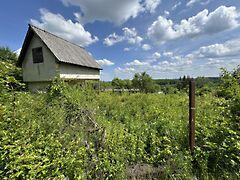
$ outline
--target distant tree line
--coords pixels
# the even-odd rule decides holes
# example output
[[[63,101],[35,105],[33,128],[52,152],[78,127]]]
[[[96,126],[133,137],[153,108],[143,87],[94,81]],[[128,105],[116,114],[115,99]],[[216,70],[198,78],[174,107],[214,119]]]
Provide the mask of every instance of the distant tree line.
[[[165,93],[170,93],[187,92],[188,90],[189,79],[190,77],[189,76],[185,76],[181,77],[178,79],[152,79],[152,77],[148,74],[145,72],[141,72],[143,73],[137,73],[134,75],[132,80],[128,79],[124,79],[116,78],[109,82],[102,82],[101,84],[101,88],[104,89],[137,89],[141,92],[146,93],[160,92]],[[220,78],[218,77],[197,77],[195,79],[198,92],[197,93],[201,95],[205,92],[209,92],[217,86],[218,86],[220,82]]]
[[[111,83],[112,87],[112,88],[117,89],[136,89],[140,91],[141,92],[148,93],[152,92],[156,92],[159,88],[159,87],[154,81],[151,77],[150,75],[145,72],[141,72],[143,73],[136,73],[133,78],[132,80],[127,79],[123,80],[118,78],[114,78]]]

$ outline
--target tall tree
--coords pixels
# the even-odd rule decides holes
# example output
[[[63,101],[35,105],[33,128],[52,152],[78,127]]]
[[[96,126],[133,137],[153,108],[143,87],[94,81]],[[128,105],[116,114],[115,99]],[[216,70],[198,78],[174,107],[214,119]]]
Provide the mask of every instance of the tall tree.
[[[137,88],[142,92],[148,93],[149,92],[153,92],[154,90],[154,83],[150,75],[149,75],[145,72],[141,73],[137,73],[135,74],[133,79],[132,81],[133,87]]]
[[[17,67],[16,66],[17,59],[17,55],[8,48],[6,47],[0,47],[0,92],[4,90],[13,90],[20,89],[23,87],[22,80],[22,76],[21,69]]]
[[[114,78],[112,81],[112,85],[114,88],[121,89],[125,87],[125,83],[124,80],[122,80],[118,78]]]
[[[0,47],[0,61],[5,61],[12,62],[16,63],[17,59],[17,54],[13,52],[7,47]]]

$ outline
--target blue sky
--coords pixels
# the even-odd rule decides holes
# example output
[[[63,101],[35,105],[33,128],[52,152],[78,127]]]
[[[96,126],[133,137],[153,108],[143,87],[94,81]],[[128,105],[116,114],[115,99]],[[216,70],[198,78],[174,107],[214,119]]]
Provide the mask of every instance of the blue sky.
[[[197,76],[218,76],[220,67],[224,67],[230,70],[237,67],[240,62],[240,0],[234,0],[125,0],[37,0],[39,1],[27,0],[21,1],[15,0],[1,1],[0,12],[1,23],[0,30],[0,46],[8,46],[14,51],[21,48],[29,23],[31,23],[86,48],[103,68],[101,75],[102,80],[110,80],[115,77],[126,78],[131,78],[134,73],[146,71],[154,78],[177,78],[184,75]]]

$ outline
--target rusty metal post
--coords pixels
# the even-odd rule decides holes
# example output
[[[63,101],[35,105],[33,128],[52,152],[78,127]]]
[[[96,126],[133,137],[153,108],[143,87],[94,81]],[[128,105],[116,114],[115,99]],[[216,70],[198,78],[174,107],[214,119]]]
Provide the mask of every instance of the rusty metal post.
[[[195,81],[194,79],[190,79],[189,82],[189,145],[191,153],[195,152],[194,151],[195,141]]]

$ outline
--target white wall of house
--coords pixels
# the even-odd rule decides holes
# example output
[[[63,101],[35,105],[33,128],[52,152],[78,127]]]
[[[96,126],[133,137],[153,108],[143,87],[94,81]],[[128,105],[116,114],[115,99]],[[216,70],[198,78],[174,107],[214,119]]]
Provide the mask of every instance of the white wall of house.
[[[68,64],[61,64],[63,63],[59,64],[59,68],[60,78],[65,79],[73,79],[90,80],[99,80],[100,78],[100,70],[86,67],[79,66]]]
[[[23,81],[28,82],[40,82],[49,81],[53,80],[56,75],[56,67],[57,69],[56,61],[55,57],[42,41],[38,36],[34,34],[33,38],[32,38],[28,48],[22,64],[23,72]],[[43,59],[44,59],[43,63],[33,63],[32,48],[42,47],[43,55]]]

